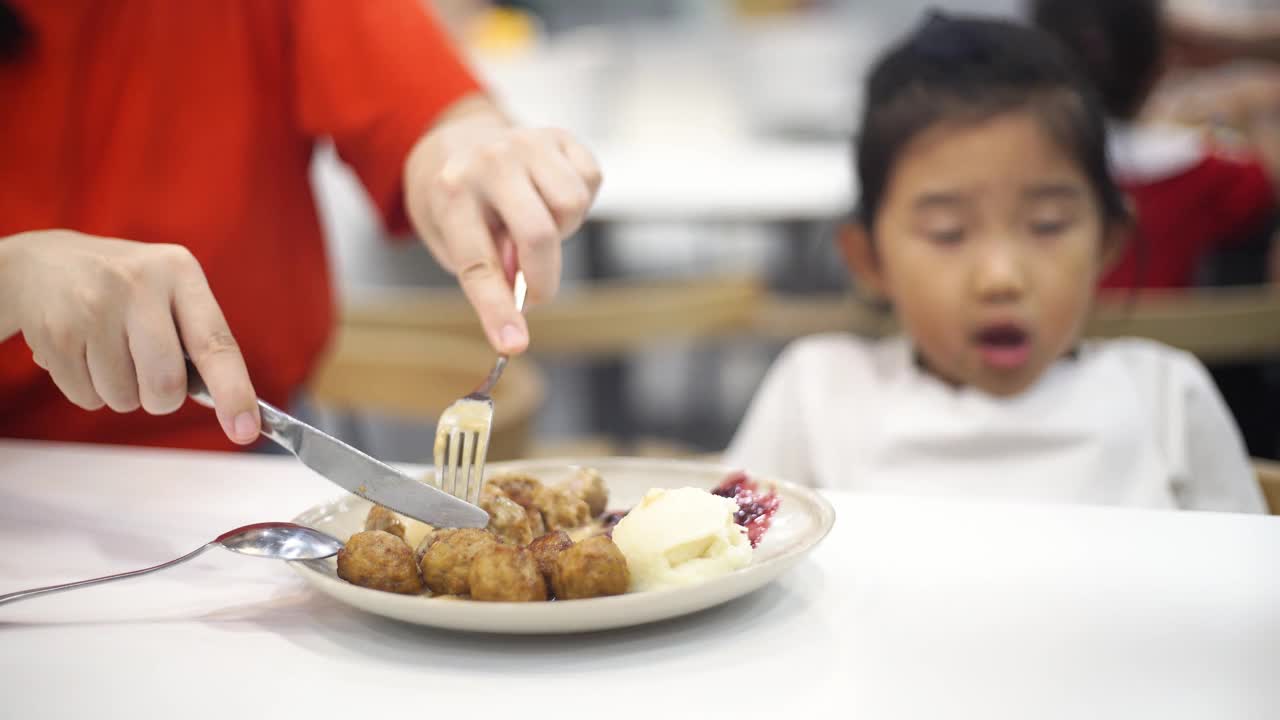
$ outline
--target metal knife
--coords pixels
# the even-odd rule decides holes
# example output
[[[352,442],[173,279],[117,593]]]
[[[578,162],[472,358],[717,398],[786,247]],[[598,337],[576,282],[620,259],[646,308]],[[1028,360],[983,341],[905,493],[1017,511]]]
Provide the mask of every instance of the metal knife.
[[[259,400],[263,435],[290,451],[309,468],[342,488],[392,510],[437,527],[460,528],[483,528],[489,523],[489,516],[483,509],[446,493],[422,481],[415,479],[319,430],[291,416],[270,404]],[[188,395],[200,404],[213,409],[212,397],[196,367],[187,359]]]

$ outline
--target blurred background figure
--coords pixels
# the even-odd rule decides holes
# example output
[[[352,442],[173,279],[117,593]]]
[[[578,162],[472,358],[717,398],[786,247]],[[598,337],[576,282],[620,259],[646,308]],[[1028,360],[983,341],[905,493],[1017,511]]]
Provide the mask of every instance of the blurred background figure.
[[[873,59],[919,20],[926,7],[1031,21],[1028,0],[958,0],[882,2],[851,0],[439,0],[435,4],[461,39],[473,66],[514,116],[526,125],[567,127],[595,151],[607,178],[585,228],[565,246],[564,289],[556,303],[530,312],[532,373],[542,380],[541,389],[508,405],[520,454],[604,452],[682,455],[718,452],[725,447],[767,369],[786,342],[804,334],[834,330],[880,335],[891,330],[886,317],[856,298],[835,247],[833,228],[847,213],[855,193],[849,165],[854,120],[861,110],[861,83]],[[1166,237],[1144,237],[1145,254],[1192,237],[1191,250],[1159,284],[1153,256],[1142,284],[1121,265],[1103,284],[1115,287],[1139,285],[1140,294],[1121,293],[1142,319],[1150,288],[1261,283],[1275,197],[1266,154],[1249,147],[1252,130],[1192,112],[1208,77],[1244,76],[1241,63],[1191,51],[1190,38],[1205,25],[1185,20],[1179,28],[1128,43],[1150,55],[1131,91],[1138,110],[1115,112],[1120,134],[1143,148],[1133,177],[1127,179],[1136,206],[1169,207],[1158,180],[1208,161],[1241,171],[1248,197],[1224,187],[1216,205],[1186,227],[1184,206],[1141,222],[1178,231]],[[351,330],[378,329],[477,339],[466,319],[427,321],[390,312],[391,298],[414,297],[437,318],[447,318],[446,277],[418,247],[370,242],[378,227],[353,179],[330,153],[321,153],[313,168]],[[1276,380],[1266,374],[1276,346],[1270,335],[1249,345],[1247,361],[1217,335],[1194,347],[1200,333],[1185,341],[1161,337],[1202,356],[1222,383],[1224,363],[1245,367],[1244,391],[1224,390],[1255,454],[1274,454],[1280,431],[1274,412],[1240,399],[1267,397]],[[422,459],[433,416],[428,405],[397,411],[320,401],[320,418],[376,452],[398,459]],[[1100,333],[1147,333],[1119,307],[1106,306]],[[1165,327],[1190,331],[1178,301],[1160,316]],[[1239,81],[1241,102],[1267,96],[1263,80]],[[485,369],[458,368],[458,389],[469,390]],[[1260,336],[1243,326],[1212,319],[1203,325]],[[1202,18],[1191,2],[1178,2],[1179,18]],[[1154,130],[1155,143],[1141,139],[1156,120],[1177,128]],[[514,419],[517,404],[528,416]]]
[[[1111,153],[1113,168],[1134,203],[1138,227],[1132,241],[1102,283],[1111,288],[1186,287],[1195,283],[1197,272],[1215,250],[1270,237],[1277,203],[1277,175],[1280,171],[1280,136],[1274,123],[1248,122],[1240,142],[1220,138],[1199,128],[1142,118],[1151,94],[1165,78],[1172,44],[1166,34],[1161,0],[1035,0],[1031,3],[1033,22],[1063,42],[1098,91],[1111,120]]]
[[[1157,0],[1034,0],[1028,4],[1033,22],[1063,42],[1095,85],[1111,118],[1112,166],[1134,204],[1137,221],[1133,239],[1101,284],[1106,288],[1178,288],[1201,284],[1259,284],[1277,281],[1280,255],[1276,241],[1277,180],[1280,176],[1280,85],[1271,58],[1280,58],[1277,37],[1265,22],[1246,32],[1241,25],[1224,20],[1222,8]],[[1258,454],[1274,454],[1274,384],[1268,364],[1238,363],[1215,367],[1215,374]]]
[[[1171,0],[1163,7],[1166,69],[1144,111],[1144,120],[1199,129],[1226,144],[1246,148],[1274,169],[1280,143],[1280,6],[1268,0]],[[1252,242],[1226,249],[1210,260],[1206,273],[1210,282],[1280,282],[1280,246],[1273,233],[1256,235]],[[1271,252],[1265,263],[1260,261],[1269,246]]]

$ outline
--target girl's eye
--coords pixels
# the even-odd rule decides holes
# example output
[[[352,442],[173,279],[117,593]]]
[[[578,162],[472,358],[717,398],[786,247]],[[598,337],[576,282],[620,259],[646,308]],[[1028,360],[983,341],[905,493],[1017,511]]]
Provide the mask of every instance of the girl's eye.
[[[961,228],[945,228],[947,229],[930,230],[926,232],[927,237],[935,244],[946,245],[952,245],[960,243],[964,238],[964,230]]]
[[[1031,230],[1032,234],[1038,237],[1047,238],[1058,236],[1067,230],[1071,224],[1069,220],[1045,220],[1031,222]]]

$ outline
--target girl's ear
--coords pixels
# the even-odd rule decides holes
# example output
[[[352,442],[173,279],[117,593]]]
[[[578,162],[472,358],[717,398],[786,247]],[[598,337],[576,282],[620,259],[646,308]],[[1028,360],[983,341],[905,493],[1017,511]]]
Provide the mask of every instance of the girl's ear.
[[[1140,238],[1135,237],[1136,227],[1133,222],[1112,222],[1106,226],[1102,240],[1102,245],[1098,268],[1100,276],[1110,270],[1130,243],[1141,242]]]
[[[853,277],[856,289],[864,294],[873,296],[878,299],[889,299],[889,289],[883,273],[881,264],[869,231],[861,221],[849,221],[841,224],[837,231],[837,243],[849,271]]]
[[[1126,194],[1124,200],[1127,217],[1120,219],[1110,219],[1104,225],[1101,252],[1099,257],[1098,272],[1100,276],[1109,271],[1120,258],[1123,251],[1127,249],[1130,243],[1141,242],[1143,238],[1137,237],[1137,207],[1132,197]]]

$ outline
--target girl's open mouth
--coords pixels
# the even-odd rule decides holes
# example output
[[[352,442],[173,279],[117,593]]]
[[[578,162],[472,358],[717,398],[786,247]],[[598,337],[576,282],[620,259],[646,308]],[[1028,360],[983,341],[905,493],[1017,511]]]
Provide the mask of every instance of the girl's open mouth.
[[[990,325],[978,331],[975,336],[978,352],[984,363],[996,369],[1009,370],[1019,368],[1029,360],[1031,351],[1030,334],[1019,326],[1011,324]]]

